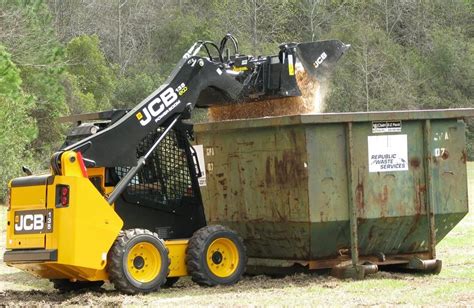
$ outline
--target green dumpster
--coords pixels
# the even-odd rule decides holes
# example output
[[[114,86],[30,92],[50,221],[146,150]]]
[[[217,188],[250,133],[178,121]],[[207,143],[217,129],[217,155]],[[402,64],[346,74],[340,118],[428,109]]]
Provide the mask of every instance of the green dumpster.
[[[287,267],[298,263],[310,269],[331,268],[338,275],[361,276],[377,270],[378,266],[396,264],[410,268],[437,272],[442,264],[436,257],[435,247],[468,212],[465,125],[463,118],[474,116],[474,109],[324,114],[312,114],[195,124],[195,143],[201,154],[200,164],[204,174],[200,182],[208,223],[225,225],[237,231],[244,239],[249,257],[249,268],[268,267]]]

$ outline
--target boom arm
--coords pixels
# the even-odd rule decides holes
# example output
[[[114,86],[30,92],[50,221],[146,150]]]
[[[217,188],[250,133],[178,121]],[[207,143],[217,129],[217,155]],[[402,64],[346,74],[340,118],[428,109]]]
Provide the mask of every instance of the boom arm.
[[[238,41],[229,33],[221,42],[220,47],[211,42],[196,42],[182,58],[164,84],[120,119],[103,130],[63,149],[68,150],[80,151],[87,162],[98,167],[136,166],[137,161],[135,149],[141,140],[148,134],[161,126],[167,126],[171,118],[184,119],[195,106],[202,107],[235,102],[252,101],[302,95],[295,77],[295,64],[299,61],[309,76],[323,83],[338,60],[349,46],[336,40],[302,43],[281,44],[279,55],[259,57],[240,55],[238,49]],[[234,55],[230,55],[226,45],[229,40],[234,44]],[[207,51],[208,57],[199,57],[198,52],[203,48]],[[209,46],[217,51],[218,57],[213,58],[210,53]],[[57,162],[60,152],[52,158]],[[53,162],[53,169],[58,170]]]
[[[196,55],[204,44],[196,42],[182,58],[164,84],[119,120],[105,129],[63,149],[66,150],[80,151],[86,160],[92,161],[95,166],[105,167],[128,166],[133,166],[137,164],[136,148],[140,141],[148,134],[164,124],[174,115],[183,115],[194,107],[202,90],[209,88],[216,89],[230,100],[236,100],[242,92],[243,85],[237,81],[226,71],[223,63]]]

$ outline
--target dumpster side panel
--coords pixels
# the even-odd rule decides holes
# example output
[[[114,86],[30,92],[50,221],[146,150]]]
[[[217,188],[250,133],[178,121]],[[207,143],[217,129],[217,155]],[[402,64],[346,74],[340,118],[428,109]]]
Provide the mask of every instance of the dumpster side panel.
[[[380,252],[387,254],[403,253],[423,251],[427,249],[427,237],[429,233],[427,228],[426,219],[425,187],[423,128],[423,121],[403,121],[400,133],[374,133],[371,121],[353,124],[355,155],[353,163],[357,166],[359,182],[357,186],[361,196],[357,204],[357,214],[359,221],[359,254],[368,255]]]
[[[431,120],[431,142],[430,151],[432,159],[432,168],[431,172],[434,197],[433,210],[435,214],[436,238],[437,242],[444,238],[447,234],[468,212],[468,200],[467,175],[466,165],[467,157],[465,134],[465,122],[453,119],[448,119],[444,120]]]
[[[308,176],[311,229],[311,255],[312,259],[330,257],[341,251],[350,247],[348,201],[347,184],[346,145],[345,127],[342,123],[332,124],[306,125],[306,132],[309,178]]]
[[[204,149],[207,179],[207,186],[201,187],[208,224],[221,224],[229,226],[243,236],[250,256],[281,258],[293,258],[300,259],[309,257],[309,235],[310,227],[309,220],[306,153],[306,142],[303,127],[293,126],[255,129],[237,130],[226,130],[196,135],[196,143],[204,145]]]

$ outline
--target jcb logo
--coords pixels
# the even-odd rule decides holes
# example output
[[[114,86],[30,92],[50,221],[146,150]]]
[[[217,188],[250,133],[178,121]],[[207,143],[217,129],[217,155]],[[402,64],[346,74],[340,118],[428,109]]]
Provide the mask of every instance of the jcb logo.
[[[52,210],[34,210],[30,211],[20,211],[15,213],[15,221],[14,228],[15,234],[30,233],[41,233],[52,232],[52,224],[53,214]]]
[[[313,64],[315,68],[318,68],[321,63],[327,58],[327,55],[324,51],[316,60]]]
[[[163,118],[167,114],[179,104],[178,95],[174,89],[169,87],[163,91],[136,114],[136,117],[139,121],[142,126],[144,126],[151,122],[152,118],[157,122]]]
[[[15,221],[19,220],[15,225],[15,231],[27,231],[36,230],[34,231],[42,230],[44,227],[44,216],[41,214],[37,214],[33,215],[29,214],[27,215],[23,215],[17,216],[15,217]]]

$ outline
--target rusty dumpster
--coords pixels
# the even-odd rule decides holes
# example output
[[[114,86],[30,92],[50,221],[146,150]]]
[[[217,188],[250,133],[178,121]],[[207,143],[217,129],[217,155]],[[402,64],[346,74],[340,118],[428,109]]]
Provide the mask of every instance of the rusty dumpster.
[[[272,267],[288,267],[298,264],[310,269],[331,268],[334,275],[360,277],[368,273],[377,271],[379,266],[395,264],[407,268],[437,272],[441,270],[441,261],[437,259],[435,247],[468,212],[468,199],[466,165],[467,160],[464,117],[474,117],[474,109],[453,109],[449,110],[311,114],[195,124],[195,143],[202,152],[203,177],[199,179],[208,224],[223,224],[235,230],[243,237],[249,258],[249,269]]]

